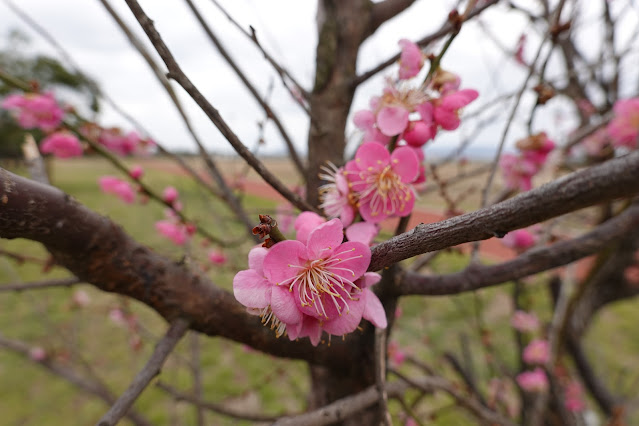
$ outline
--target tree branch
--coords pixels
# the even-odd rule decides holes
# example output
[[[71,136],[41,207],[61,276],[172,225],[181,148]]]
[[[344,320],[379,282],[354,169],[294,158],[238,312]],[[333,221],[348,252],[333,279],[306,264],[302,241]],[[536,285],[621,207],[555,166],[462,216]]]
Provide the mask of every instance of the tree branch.
[[[419,225],[411,231],[392,238],[372,248],[372,259],[368,270],[375,271],[422,253],[438,250],[467,242],[487,239],[496,236],[504,236],[507,232],[524,227],[592,205],[622,197],[632,196],[639,192],[639,180],[635,178],[639,173],[639,152],[635,152],[571,174],[497,204],[466,214],[435,223]]]
[[[416,0],[385,0],[378,3],[374,3],[371,15],[371,27],[370,32],[372,33],[376,31],[378,27],[410,7]]]
[[[530,250],[513,260],[496,265],[470,267],[461,272],[439,276],[426,276],[413,272],[408,271],[404,273],[403,278],[397,290],[398,294],[447,295],[461,293],[487,287],[527,276],[569,263],[598,252],[639,226],[639,206],[635,205],[624,212],[599,226],[594,230],[580,237],[567,241],[559,242],[547,247]]]
[[[117,424],[122,417],[126,414],[135,401],[141,394],[153,378],[160,374],[162,366],[181,338],[185,335],[189,328],[189,321],[178,317],[170,326],[165,335],[159,342],[149,360],[141,371],[136,375],[131,384],[104,416],[98,421],[98,426],[111,426]]]

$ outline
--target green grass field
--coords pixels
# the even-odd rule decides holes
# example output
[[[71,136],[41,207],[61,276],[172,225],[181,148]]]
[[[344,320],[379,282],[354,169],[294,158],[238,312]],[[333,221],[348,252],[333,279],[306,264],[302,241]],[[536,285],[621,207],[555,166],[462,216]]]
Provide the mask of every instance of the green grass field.
[[[16,293],[0,292],[0,332],[4,337],[23,340],[34,346],[40,346],[59,361],[83,374],[93,374],[106,383],[115,395],[119,395],[146,361],[157,339],[166,330],[166,323],[151,310],[139,303],[101,292],[85,284],[73,287]],[[465,362],[472,367],[482,388],[503,368],[515,370],[515,345],[508,321],[512,311],[510,296],[512,283],[502,287],[456,297],[425,298],[409,297],[400,302],[402,313],[392,337],[405,350],[451,377],[450,369],[441,359],[446,350],[459,354],[462,340],[468,340],[469,354]],[[204,383],[203,399],[251,412],[258,412],[275,415],[303,411],[308,388],[307,369],[304,363],[281,360],[252,351],[233,342],[201,336],[201,372]],[[92,425],[107,410],[107,405],[48,372],[34,363],[6,350],[0,350],[0,425]],[[118,175],[107,163],[99,159],[58,160],[51,165],[55,184],[91,208],[111,218],[142,243],[177,261],[188,253],[194,266],[206,263],[206,253],[197,237],[188,250],[176,247],[155,232],[153,223],[163,218],[163,208],[153,203],[126,205],[114,197],[100,193],[96,178],[106,174]],[[635,318],[639,305],[636,300],[614,305],[597,318],[584,343],[599,374],[617,393],[637,394],[639,341]],[[186,178],[157,169],[148,169],[144,179],[160,192],[168,184],[179,189],[187,214],[216,236],[229,240],[242,235],[242,226],[229,222],[230,212]],[[154,424],[195,424],[195,410],[186,403],[176,402],[161,390],[151,385],[134,407]],[[188,392],[193,384],[190,362],[193,336],[183,340],[164,368],[160,380]],[[66,276],[67,272],[57,267],[43,277],[40,265],[18,263],[0,256],[0,285]],[[438,396],[416,410],[426,423],[442,425],[474,424],[461,410],[450,408],[451,400]],[[251,243],[225,251],[230,260],[228,266],[211,268],[208,273],[216,284],[229,290],[234,272],[246,267],[246,254]],[[141,325],[142,349],[134,352],[129,346],[130,332],[109,319],[109,311],[120,306],[137,316]],[[530,303],[549,320],[548,297],[541,279],[527,284]],[[47,254],[38,244],[23,240],[0,240],[0,248],[44,258]],[[431,267],[434,272],[448,272],[462,269],[468,260],[462,255],[444,254]],[[274,211],[275,202],[246,195],[244,199],[247,209],[254,214]],[[72,308],[71,295],[79,287],[91,295],[90,305],[84,309]],[[205,424],[245,424],[208,412]],[[480,330],[495,350],[495,356],[488,356],[479,338]],[[393,401],[390,406],[396,416],[403,408]],[[410,375],[416,370],[404,364],[401,368]]]

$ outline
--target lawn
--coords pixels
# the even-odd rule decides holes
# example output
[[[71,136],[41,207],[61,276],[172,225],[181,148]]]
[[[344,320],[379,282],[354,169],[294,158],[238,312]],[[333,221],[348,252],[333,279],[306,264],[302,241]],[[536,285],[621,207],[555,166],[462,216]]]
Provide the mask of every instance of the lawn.
[[[16,293],[0,292],[0,332],[4,337],[23,340],[31,345],[43,347],[52,357],[78,372],[97,376],[117,395],[124,390],[135,373],[144,365],[157,339],[166,330],[166,322],[142,304],[99,291],[85,284],[72,287]],[[460,354],[463,341],[467,349],[463,362],[474,371],[484,391],[489,380],[502,370],[516,370],[515,347],[508,321],[512,311],[510,295],[513,284],[457,297],[407,298],[400,302],[402,314],[392,338],[402,349],[451,376],[449,367],[441,359],[447,350]],[[277,359],[225,340],[193,335],[183,340],[164,368],[160,380],[181,390],[190,391],[193,384],[191,361],[196,340],[200,347],[200,364],[204,399],[248,412],[261,412],[274,415],[303,411],[309,385],[305,363]],[[107,405],[48,372],[34,363],[6,350],[0,350],[0,410],[3,425],[91,425],[105,412]],[[108,174],[117,175],[110,165],[100,159],[84,158],[75,160],[56,161],[51,164],[54,183],[91,208],[113,219],[140,242],[177,261],[185,258],[194,267],[207,264],[206,251],[199,237],[186,249],[177,247],[156,233],[152,223],[164,217],[163,208],[153,203],[128,205],[111,196],[100,193],[96,178]],[[597,318],[587,337],[585,344],[600,375],[617,391],[635,395],[639,370],[636,365],[639,343],[634,319],[639,306],[636,300],[614,305]],[[188,216],[221,240],[234,240],[244,232],[241,225],[229,221],[230,211],[181,174],[167,172],[156,159],[136,160],[147,168],[145,178],[158,192],[168,185],[178,187]],[[136,403],[135,408],[155,424],[195,424],[195,411],[191,406],[174,400],[157,387],[151,386]],[[21,264],[0,256],[0,284],[32,281],[69,275],[62,268],[54,268],[43,277],[40,264]],[[448,398],[439,397],[418,408],[419,415],[439,425],[473,424],[464,414],[451,408]],[[224,250],[230,260],[225,267],[211,267],[207,272],[216,284],[229,290],[234,272],[246,267],[246,254],[251,243]],[[46,252],[37,244],[23,240],[0,240],[0,248],[46,259]],[[465,256],[451,253],[439,256],[430,269],[435,272],[448,272],[462,269],[469,261]],[[527,284],[530,303],[539,311],[548,313],[548,296],[541,279]],[[274,212],[275,201],[245,195],[242,200],[251,214]],[[117,307],[135,317],[139,326],[137,334],[110,319],[110,314]],[[86,308],[73,307],[72,296],[77,289],[86,290],[91,300]],[[213,413],[206,413],[206,424],[243,424]],[[130,343],[138,334],[142,341],[141,348],[133,350]],[[237,164],[229,162],[222,167],[230,176]],[[399,367],[409,375],[417,371],[404,363]],[[396,415],[403,408],[393,402],[390,407]],[[487,343],[496,350],[490,357],[485,350]],[[282,165],[281,175],[288,176],[285,169]]]

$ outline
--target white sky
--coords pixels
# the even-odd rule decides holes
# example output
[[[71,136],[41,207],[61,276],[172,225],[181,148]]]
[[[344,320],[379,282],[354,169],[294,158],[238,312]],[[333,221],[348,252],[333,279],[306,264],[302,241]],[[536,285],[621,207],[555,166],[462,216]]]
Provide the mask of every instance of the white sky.
[[[193,149],[193,144],[167,95],[152,75],[150,70],[107,14],[98,0],[21,0],[15,2],[54,36],[117,103],[151,130],[152,135],[169,148]],[[141,4],[189,77],[208,98],[246,145],[253,146],[257,138],[257,122],[264,114],[208,40],[183,1],[145,0]],[[228,12],[246,28],[253,25],[263,46],[309,90],[313,82],[316,39],[315,2],[295,0],[220,0]],[[462,86],[479,90],[480,98],[465,111],[469,114],[501,93],[511,93],[517,90],[526,73],[490,42],[475,23],[466,24],[444,58],[443,67],[461,75]],[[277,85],[270,102],[300,150],[304,153],[308,127],[307,117],[279,84],[279,80],[256,48],[207,0],[195,1],[215,32],[261,93],[265,93],[270,81],[274,79]],[[454,1],[418,0],[411,8],[384,26],[364,44],[359,56],[358,71],[364,71],[398,52],[397,41],[401,38],[418,39],[438,28],[453,7]],[[530,41],[525,57],[532,60],[537,38],[526,20],[501,6],[484,14],[484,22],[506,47],[513,48],[521,33],[527,33]],[[205,144],[216,152],[231,153],[232,149],[193,102],[175,85]],[[574,125],[567,117],[562,101],[553,100],[540,112],[536,127],[558,138]],[[17,28],[32,38],[34,48],[55,55],[54,51],[26,26],[4,3],[0,1],[0,28],[6,32]],[[352,112],[366,107],[370,96],[381,93],[384,75],[390,75],[396,68],[390,68],[362,86],[356,96]],[[481,146],[495,146],[498,142],[506,109],[500,119],[476,137]],[[122,0],[111,0],[112,5],[149,46],[146,37]],[[273,125],[269,125],[266,132],[267,152],[280,152],[284,147]],[[458,131],[437,138],[437,146],[453,146],[472,129],[463,127]],[[101,125],[121,125],[126,130],[132,126],[107,108],[101,115]],[[509,143],[524,135],[524,117],[518,119],[510,134]],[[582,13],[585,23],[599,12],[593,1],[587,1],[593,8]],[[594,26],[587,31],[596,44],[601,32]],[[628,65],[637,69],[637,54]],[[636,16],[627,20],[629,29],[636,21]],[[524,101],[524,111],[533,98]]]

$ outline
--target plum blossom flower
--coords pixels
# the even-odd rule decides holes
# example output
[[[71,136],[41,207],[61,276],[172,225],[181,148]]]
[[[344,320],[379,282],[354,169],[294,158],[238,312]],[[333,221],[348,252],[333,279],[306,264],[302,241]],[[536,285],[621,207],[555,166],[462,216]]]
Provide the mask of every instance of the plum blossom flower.
[[[419,172],[419,163],[417,157],[410,147],[399,147],[391,154],[381,145],[374,143],[365,143],[359,147],[353,160],[346,164],[347,176],[353,191],[357,194],[359,211],[365,221],[377,223],[391,216],[406,216],[411,213],[416,199],[411,184],[417,177]]]
[[[163,191],[163,192],[162,196],[164,201],[169,204],[172,204],[178,200],[179,196],[177,189],[172,186],[167,186]]]
[[[216,265],[224,265],[228,260],[227,256],[223,253],[219,251],[215,250],[211,250],[208,254],[208,258],[210,262]]]
[[[529,392],[545,392],[548,388],[548,379],[545,372],[541,367],[538,367],[533,370],[524,372],[516,376],[516,380],[519,385],[524,391]]]
[[[143,176],[144,172],[143,168],[139,165],[134,165],[131,169],[129,173],[132,179],[138,180]]]
[[[171,240],[175,245],[181,246],[185,244],[189,239],[191,235],[188,229],[184,224],[178,223],[168,220],[163,220],[155,223],[155,227],[158,232],[163,236]]]
[[[39,346],[36,346],[29,349],[29,358],[33,360],[33,361],[40,362],[44,361],[47,357],[47,353],[44,348],[43,348]]]
[[[639,134],[639,98],[631,98],[627,99],[619,100],[614,104],[613,109],[615,116],[611,122],[607,126],[608,133],[614,145],[618,147],[626,147],[629,149],[633,149],[637,148],[637,141]]]
[[[531,364],[544,364],[548,362],[550,355],[549,350],[549,345],[547,340],[535,339],[530,342],[526,347],[523,352],[523,359],[526,363]]]
[[[504,245],[517,251],[522,252],[528,249],[536,244],[537,240],[537,236],[533,234],[533,233],[526,229],[519,229],[510,232],[503,237],[501,241]]]
[[[586,405],[583,394],[583,390],[579,382],[575,381],[571,381],[564,387],[564,404],[567,410],[574,412],[579,412],[583,411],[586,407]]]
[[[532,187],[532,177],[537,173],[538,168],[534,163],[527,159],[510,153],[502,154],[499,165],[504,179],[505,186],[510,189],[514,190],[518,189],[522,191],[529,191]]]
[[[59,106],[52,93],[36,94],[32,93],[28,93],[23,95],[9,95],[2,103],[2,107],[13,111],[17,114],[16,118],[20,126],[26,129],[38,128],[46,132],[54,131],[61,124],[64,114],[63,109]]]
[[[98,181],[100,188],[102,192],[116,195],[119,198],[126,203],[130,204],[134,202],[136,193],[132,187],[129,182],[123,180],[116,177],[110,176],[102,176]]]
[[[434,105],[433,116],[436,123],[446,130],[454,130],[458,128],[460,124],[459,114],[459,110],[467,105],[478,97],[478,92],[473,89],[465,89],[446,94],[442,98],[433,101]]]
[[[354,114],[353,119],[354,125],[364,132],[363,142],[377,142],[383,144],[387,144],[391,138],[383,134],[376,126],[376,117],[374,112],[370,110],[360,110]]]
[[[399,75],[399,79],[408,79],[418,75],[424,64],[424,57],[419,47],[419,46],[407,39],[401,39],[398,43],[402,49],[399,61],[400,66]]]
[[[534,313],[530,313],[520,310],[516,310],[511,319],[511,325],[517,330],[521,332],[533,332],[539,329],[540,325],[537,317]]]
[[[340,218],[344,226],[350,225],[355,217],[356,211],[356,200],[355,195],[350,190],[347,178],[342,167],[338,168],[333,164],[329,163],[328,167],[324,166],[320,168],[324,171],[318,176],[323,180],[328,182],[319,188],[321,202],[320,207],[326,214],[330,218]]]
[[[83,150],[81,143],[75,135],[65,131],[59,131],[61,132],[56,132],[49,135],[42,140],[40,147],[41,152],[45,154],[52,154],[59,158],[69,158],[82,156]]]

